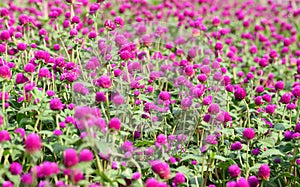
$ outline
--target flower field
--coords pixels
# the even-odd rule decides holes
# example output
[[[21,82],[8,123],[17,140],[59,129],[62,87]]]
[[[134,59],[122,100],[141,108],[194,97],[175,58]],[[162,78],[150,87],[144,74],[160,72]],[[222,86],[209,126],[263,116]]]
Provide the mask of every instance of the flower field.
[[[0,184],[4,187],[71,187],[75,186],[94,187],[207,187],[300,187],[300,4],[298,0],[140,0],[5,0],[0,2]]]

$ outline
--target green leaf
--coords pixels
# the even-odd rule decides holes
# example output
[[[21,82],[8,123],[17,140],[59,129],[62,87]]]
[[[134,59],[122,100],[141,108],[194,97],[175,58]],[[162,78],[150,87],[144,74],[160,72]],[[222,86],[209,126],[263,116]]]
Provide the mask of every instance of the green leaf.
[[[259,157],[268,157],[274,155],[286,156],[284,154],[277,149],[268,149],[268,150],[262,153]]]

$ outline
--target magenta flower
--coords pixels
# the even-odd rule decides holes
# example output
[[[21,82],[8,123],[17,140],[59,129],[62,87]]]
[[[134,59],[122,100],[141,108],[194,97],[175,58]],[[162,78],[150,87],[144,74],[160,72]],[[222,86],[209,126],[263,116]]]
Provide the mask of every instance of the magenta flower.
[[[186,179],[183,173],[179,172],[178,171],[172,181],[175,185],[178,185],[184,183]]]
[[[9,66],[5,65],[1,66],[0,67],[0,77],[8,80],[11,79],[12,75],[12,73]]]
[[[119,130],[121,129],[121,121],[117,118],[112,118],[109,123],[108,126],[110,129]]]
[[[157,174],[163,179],[169,179],[171,177],[171,173],[169,165],[165,162],[162,162],[158,160],[155,160],[150,163],[152,166],[152,170]]]
[[[49,105],[50,103],[50,109],[53,110],[61,110],[65,107],[64,106],[59,98],[53,98],[51,99]]]
[[[39,151],[42,147],[42,142],[40,138],[37,134],[33,133],[29,133],[31,134],[28,134],[25,140],[25,148],[27,152],[32,153]]]
[[[30,173],[26,173],[22,175],[21,178],[21,183],[25,184],[26,185],[31,185],[33,182],[33,178],[31,174]]]
[[[237,100],[243,100],[246,96],[247,94],[245,89],[240,87],[239,87],[234,91],[234,95]]]
[[[92,152],[88,149],[85,149],[81,150],[81,151],[79,155],[79,161],[82,162],[87,162],[92,161],[94,157]]]
[[[10,141],[11,140],[9,132],[5,130],[1,130],[0,133],[0,143],[7,141]]]
[[[171,94],[170,93],[166,91],[162,91],[161,93],[160,91],[159,98],[160,99],[164,101],[166,101],[170,99],[171,98]]]
[[[268,165],[269,164],[262,164],[259,169],[258,174],[258,176],[260,179],[269,180],[270,174],[270,169]]]
[[[234,178],[239,176],[241,174],[241,170],[240,170],[239,166],[234,164],[235,165],[231,165],[228,170],[228,172],[230,175],[230,176]]]
[[[18,175],[22,173],[22,165],[21,164],[17,162],[13,162],[12,164],[11,162],[9,169],[12,175]]]
[[[110,88],[111,86],[111,81],[109,77],[105,75],[100,76],[95,82],[95,85],[99,87],[106,88]]]
[[[65,150],[63,155],[64,159],[64,164],[66,167],[70,167],[74,166],[79,162],[79,158],[78,158],[76,150],[72,148],[69,148]]]
[[[259,185],[259,181],[256,176],[250,176],[249,175],[248,182],[250,186],[251,187],[258,187]]]
[[[255,131],[251,128],[245,128],[243,132],[243,136],[249,140],[253,139],[255,136]]]

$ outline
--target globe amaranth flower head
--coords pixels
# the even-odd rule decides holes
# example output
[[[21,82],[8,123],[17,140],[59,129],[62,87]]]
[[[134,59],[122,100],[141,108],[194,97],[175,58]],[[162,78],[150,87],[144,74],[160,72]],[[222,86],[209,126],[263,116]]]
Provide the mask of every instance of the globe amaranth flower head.
[[[254,129],[250,128],[245,128],[243,132],[243,136],[249,140],[253,139],[255,137],[255,133]]]
[[[163,162],[158,160],[155,160],[150,162],[150,164],[153,166],[151,167],[153,171],[154,172],[160,176],[160,178],[165,179],[170,179],[171,175],[171,173],[169,165],[165,162]]]
[[[234,92],[234,97],[238,100],[243,100],[246,96],[247,94],[245,89],[241,87],[237,87]]]
[[[170,93],[166,91],[162,91],[161,93],[160,91],[159,98],[160,99],[164,101],[170,100],[171,96],[171,94]]]
[[[116,117],[112,118],[111,119],[108,125],[108,126],[110,129],[117,130],[117,131],[121,129],[121,122],[119,118],[114,118]]]
[[[111,81],[109,77],[105,75],[100,76],[98,79],[96,79],[94,83],[95,85],[96,86],[104,88],[110,88],[111,86]]]
[[[64,107],[64,105],[60,99],[61,98],[52,98],[49,103],[51,111],[52,110],[62,110]]]
[[[249,176],[248,178],[248,182],[250,186],[251,187],[258,187],[259,185],[259,181],[257,177],[255,176]]]
[[[76,150],[72,148],[69,148],[65,150],[63,156],[64,164],[66,167],[70,167],[74,166],[79,162],[79,158],[78,157],[77,152]]]
[[[12,164],[11,162],[9,169],[12,175],[18,175],[22,173],[22,165],[18,162],[13,162]]]
[[[242,148],[242,146],[241,142],[237,142],[239,141],[235,142],[232,144],[231,145],[230,150],[234,151],[239,150],[243,149]]]
[[[28,134],[26,138],[24,143],[25,145],[25,150],[29,153],[34,153],[41,150],[42,146],[42,142],[40,137],[38,137],[40,136],[34,133],[29,133],[31,134]]]
[[[173,177],[172,183],[175,183],[173,184],[178,185],[184,183],[186,179],[184,174],[180,172],[177,172],[174,178]]]
[[[260,179],[269,180],[270,174],[270,169],[268,165],[269,164],[262,164],[259,169],[258,172],[258,176]]]
[[[234,178],[239,176],[241,173],[241,171],[238,165],[234,164],[235,165],[231,165],[228,169],[228,172],[230,176]]]

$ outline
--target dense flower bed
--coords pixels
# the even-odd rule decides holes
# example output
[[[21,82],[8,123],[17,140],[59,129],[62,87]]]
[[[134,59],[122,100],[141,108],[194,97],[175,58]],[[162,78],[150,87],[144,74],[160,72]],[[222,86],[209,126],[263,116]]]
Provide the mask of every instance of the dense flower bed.
[[[237,1],[231,0],[111,0],[5,0],[0,2],[0,110],[0,183],[3,187],[22,186],[56,187],[69,186],[144,186],[148,187],[205,186],[251,187],[264,186],[299,186],[300,140],[300,53],[299,32],[300,0]]]

